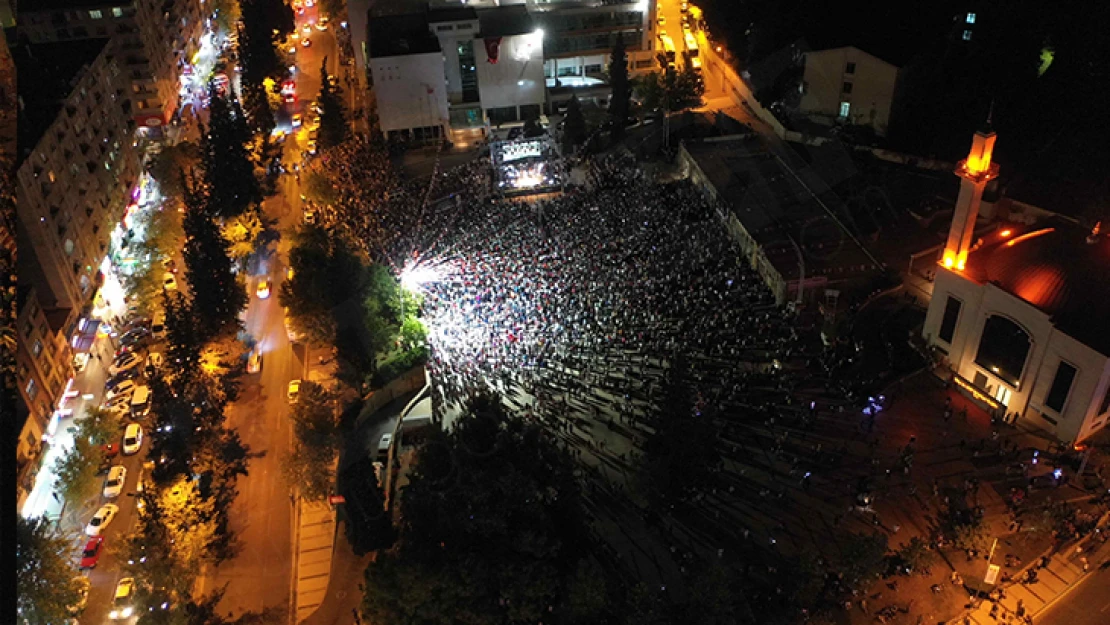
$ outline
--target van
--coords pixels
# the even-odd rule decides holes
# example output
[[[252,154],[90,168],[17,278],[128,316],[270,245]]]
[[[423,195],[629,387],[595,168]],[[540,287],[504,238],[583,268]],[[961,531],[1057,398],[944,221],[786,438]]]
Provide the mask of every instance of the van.
[[[164,311],[159,311],[154,314],[151,329],[154,338],[160,339],[165,336],[165,323],[166,319]]]
[[[389,451],[392,441],[392,433],[386,433],[381,436],[378,444],[377,457],[379,461],[388,461]]]
[[[151,397],[150,388],[144,384],[136,388],[132,396],[130,407],[131,415],[135,418],[139,418],[147,416],[151,410]]]

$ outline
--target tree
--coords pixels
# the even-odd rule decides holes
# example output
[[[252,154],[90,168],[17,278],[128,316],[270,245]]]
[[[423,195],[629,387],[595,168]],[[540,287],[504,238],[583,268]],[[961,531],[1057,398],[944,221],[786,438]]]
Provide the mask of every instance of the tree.
[[[650,72],[639,77],[636,81],[634,89],[645,110],[653,111],[664,107],[666,103],[666,92],[661,72]]]
[[[332,182],[325,171],[319,169],[313,168],[302,174],[302,188],[307,199],[314,203],[322,205],[329,205],[336,201],[338,197],[337,189],[333,186]]]
[[[155,156],[150,165],[150,174],[158,183],[161,193],[171,202],[178,203],[184,192],[184,177],[200,164],[201,153],[198,145],[188,141],[184,141],[177,144],[164,146],[160,153]]]
[[[652,506],[659,511],[667,511],[687,501],[712,484],[714,472],[721,462],[717,431],[712,422],[712,416],[708,408],[699,408],[691,395],[686,379],[686,363],[680,359],[672,365],[662,401],[650,418],[654,433],[645,441],[638,481]]]
[[[846,583],[853,588],[860,588],[879,576],[884,570],[885,559],[888,549],[887,536],[877,533],[849,533],[840,540],[840,553],[837,559],[837,567],[844,576]]]
[[[318,139],[320,149],[332,148],[344,142],[348,136],[349,130],[346,118],[345,106],[342,101],[342,91],[333,77],[327,73],[327,57],[323,58],[321,66],[321,87],[317,100],[320,110],[320,125]]]
[[[293,408],[291,416],[294,426],[295,443],[293,451],[282,468],[290,485],[298,489],[302,498],[311,501],[322,500],[334,492],[336,480],[336,462],[341,444],[339,414],[335,405],[335,397],[321,385],[305,380],[301,385],[297,403]]]
[[[485,396],[473,399],[451,433],[434,434],[424,446],[418,448],[401,505],[400,543],[395,550],[383,553],[368,567],[364,611],[372,622],[444,624],[463,622],[475,624],[548,621],[551,608],[562,605],[585,542],[583,513],[572,460],[540,426],[506,413],[496,400]]]
[[[668,113],[681,111],[699,106],[705,89],[703,80],[695,70],[687,69],[680,71],[669,68],[663,72],[653,72],[645,75],[638,79],[636,89],[645,109],[653,110],[661,108]]]
[[[230,244],[228,252],[231,257],[237,261],[242,262],[255,252],[261,236],[265,230],[265,225],[259,210],[253,208],[233,219],[225,221],[221,231],[223,236]]]
[[[568,586],[567,605],[571,623],[592,624],[601,623],[611,620],[614,615],[611,607],[614,603],[603,569],[594,558],[584,558],[579,561]]]
[[[17,612],[23,623],[30,625],[45,625],[64,622],[69,616],[69,607],[77,604],[79,599],[78,587],[74,579],[78,575],[73,565],[72,540],[61,535],[53,523],[41,517],[28,520],[17,514],[15,533],[17,596],[16,600]]]
[[[119,439],[121,429],[118,417],[114,413],[96,408],[87,409],[85,418],[79,422],[72,447],[55,461],[55,470],[62,497],[68,501],[81,502],[93,495],[100,483],[98,470],[105,457],[102,445],[114,442]]]
[[[229,245],[207,211],[203,210],[206,192],[210,198],[212,187],[195,187],[187,191],[184,223],[185,241],[183,253],[186,267],[186,277],[191,288],[192,298],[191,312],[199,325],[204,339],[214,336],[237,324],[237,316],[247,303],[247,296],[243,287],[232,272],[232,261],[228,254]]]
[[[243,108],[246,113],[251,129],[256,136],[268,138],[276,125],[274,115],[265,86],[265,82],[259,83],[243,82],[242,87]]]
[[[609,76],[611,87],[611,94],[609,106],[609,115],[612,126],[610,133],[611,139],[615,143],[621,140],[624,136],[626,123],[628,119],[631,90],[628,72],[628,60],[623,36],[618,32],[615,44],[612,50],[609,65]]]
[[[897,554],[901,560],[903,565],[911,572],[918,572],[931,566],[936,559],[936,554],[931,548],[929,544],[920,538],[915,536],[898,550]]]
[[[260,85],[268,78],[279,81],[286,69],[277,46],[291,34],[295,28],[295,17],[291,6],[280,0],[240,0],[243,26],[239,36],[239,45],[243,82]]]
[[[566,155],[572,153],[574,148],[580,145],[585,139],[587,131],[586,127],[586,123],[582,112],[580,103],[575,94],[572,97],[568,104],[566,115],[564,119],[564,143],[563,150]]]
[[[389,511],[385,509],[386,499],[372,456],[365,456],[347,465],[337,476],[337,490],[346,499],[346,511],[349,521],[346,525],[348,539],[355,553],[359,554],[390,547],[396,537],[391,521]],[[380,470],[382,480],[386,479],[386,470],[383,466]]]
[[[233,94],[221,95],[214,85],[209,85],[209,126],[202,130],[201,150],[203,167],[203,186],[206,191],[204,211],[209,217],[236,217],[262,200],[260,185],[254,174],[255,167],[247,148],[252,136],[245,115]],[[196,190],[185,189],[185,196]]]

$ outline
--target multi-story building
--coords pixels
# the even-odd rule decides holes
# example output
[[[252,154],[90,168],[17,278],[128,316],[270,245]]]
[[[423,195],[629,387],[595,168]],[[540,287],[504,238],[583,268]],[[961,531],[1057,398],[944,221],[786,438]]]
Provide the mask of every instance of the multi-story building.
[[[26,411],[16,449],[19,506],[32,488],[37,460],[43,449],[43,436],[47,431],[57,401],[62,395],[72,372],[71,351],[64,332],[64,326],[69,311],[63,309],[45,310],[40,302],[34,286],[19,286],[17,304],[19,312],[15,330],[17,334],[16,373],[19,393]],[[26,275],[22,282],[28,283]]]
[[[24,45],[14,50],[20,86],[19,162],[15,182],[21,240],[28,242],[20,262],[29,263],[32,254],[42,280],[34,283],[42,308],[69,310],[64,326],[67,337],[75,333],[100,281],[100,268],[108,250],[110,232],[123,215],[129,193],[141,173],[134,135],[135,124],[132,100],[127,96],[132,84],[125,71],[126,50],[120,50],[121,40],[113,38]]]
[[[456,142],[480,135],[487,123],[492,125],[540,118],[545,100],[543,48],[544,33],[537,29],[525,6],[517,6],[482,9],[466,7],[433,9],[420,13],[370,18],[369,60],[370,75],[377,99],[378,116],[382,131],[393,137],[408,135],[418,139],[435,139],[446,135]]]
[[[14,62],[4,34],[0,31],[0,160],[7,160],[9,165],[15,160],[16,148],[17,120],[16,79]]]
[[[932,296],[922,333],[949,365],[955,386],[982,407],[1001,417],[1008,416],[1071,443],[1082,441],[1110,423],[1110,293],[1105,276],[1110,267],[1110,240],[1097,225],[1090,232],[1078,227],[1074,221],[1053,217],[1038,223],[1002,222],[992,231],[977,224],[984,190],[1000,169],[991,162],[996,135],[988,129],[976,133],[969,156],[956,167],[961,184],[947,241],[939,260]]]
[[[121,67],[131,82],[128,94],[133,103],[133,114],[139,135],[158,138],[164,125],[171,120],[178,101],[178,76],[197,49],[200,34],[204,26],[202,3],[197,0],[118,0],[114,2],[99,0],[24,0],[19,13],[21,35],[33,44],[113,37],[118,39]]]
[[[884,136],[888,125],[900,68],[853,45],[807,51],[804,56],[803,92],[799,110],[814,120],[828,124],[841,123],[869,126],[880,136]]]

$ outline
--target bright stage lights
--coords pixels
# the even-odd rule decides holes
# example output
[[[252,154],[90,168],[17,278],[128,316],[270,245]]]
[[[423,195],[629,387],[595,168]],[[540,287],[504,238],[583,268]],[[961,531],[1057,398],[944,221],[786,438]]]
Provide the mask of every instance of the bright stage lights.
[[[440,278],[439,273],[432,267],[426,265],[410,264],[405,267],[401,272],[400,281],[402,287],[410,291],[419,291],[423,285],[431,283],[438,282]]]

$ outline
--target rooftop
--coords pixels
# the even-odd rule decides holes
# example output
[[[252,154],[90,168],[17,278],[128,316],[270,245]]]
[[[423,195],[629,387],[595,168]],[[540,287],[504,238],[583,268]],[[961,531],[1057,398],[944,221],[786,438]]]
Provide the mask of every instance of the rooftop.
[[[450,22],[467,21],[477,19],[477,14],[474,8],[467,6],[458,7],[460,6],[434,7],[429,7],[428,19],[429,23]]]
[[[787,281],[797,280],[801,275],[799,252],[803,253],[805,278],[826,277],[831,283],[872,274],[874,268],[867,255],[837,223],[832,220],[810,190],[818,193],[821,201],[832,207],[840,201],[821,177],[836,174],[812,163],[794,167],[806,183],[804,187],[775,156],[753,139],[723,137],[719,140],[685,143],[687,150],[736,217],[756,241],[776,270]]]
[[[477,10],[479,22],[480,35],[484,37],[510,36],[531,33],[535,31],[535,25],[525,5],[515,5]]]
[[[429,28],[428,18],[425,13],[411,13],[409,14],[371,17],[368,26],[369,36],[370,58],[379,58],[439,52],[441,51],[439,40]]]
[[[1110,335],[1104,321],[1110,318],[1110,281],[1105,279],[1110,267],[1110,237],[1103,235],[1095,238],[1093,243],[1087,242],[1090,232],[1065,219],[1053,219],[1025,229],[1006,226],[984,239],[984,244],[968,256],[967,276],[981,283],[991,283],[1048,314],[1058,329],[1105,355],[1110,355]]]
[[[109,39],[88,39],[53,43],[31,44],[24,43],[13,48],[12,53],[15,61],[20,103],[18,134],[18,161],[22,161],[34,148],[58,115],[77,82],[84,68],[92,64],[105,47]]]

